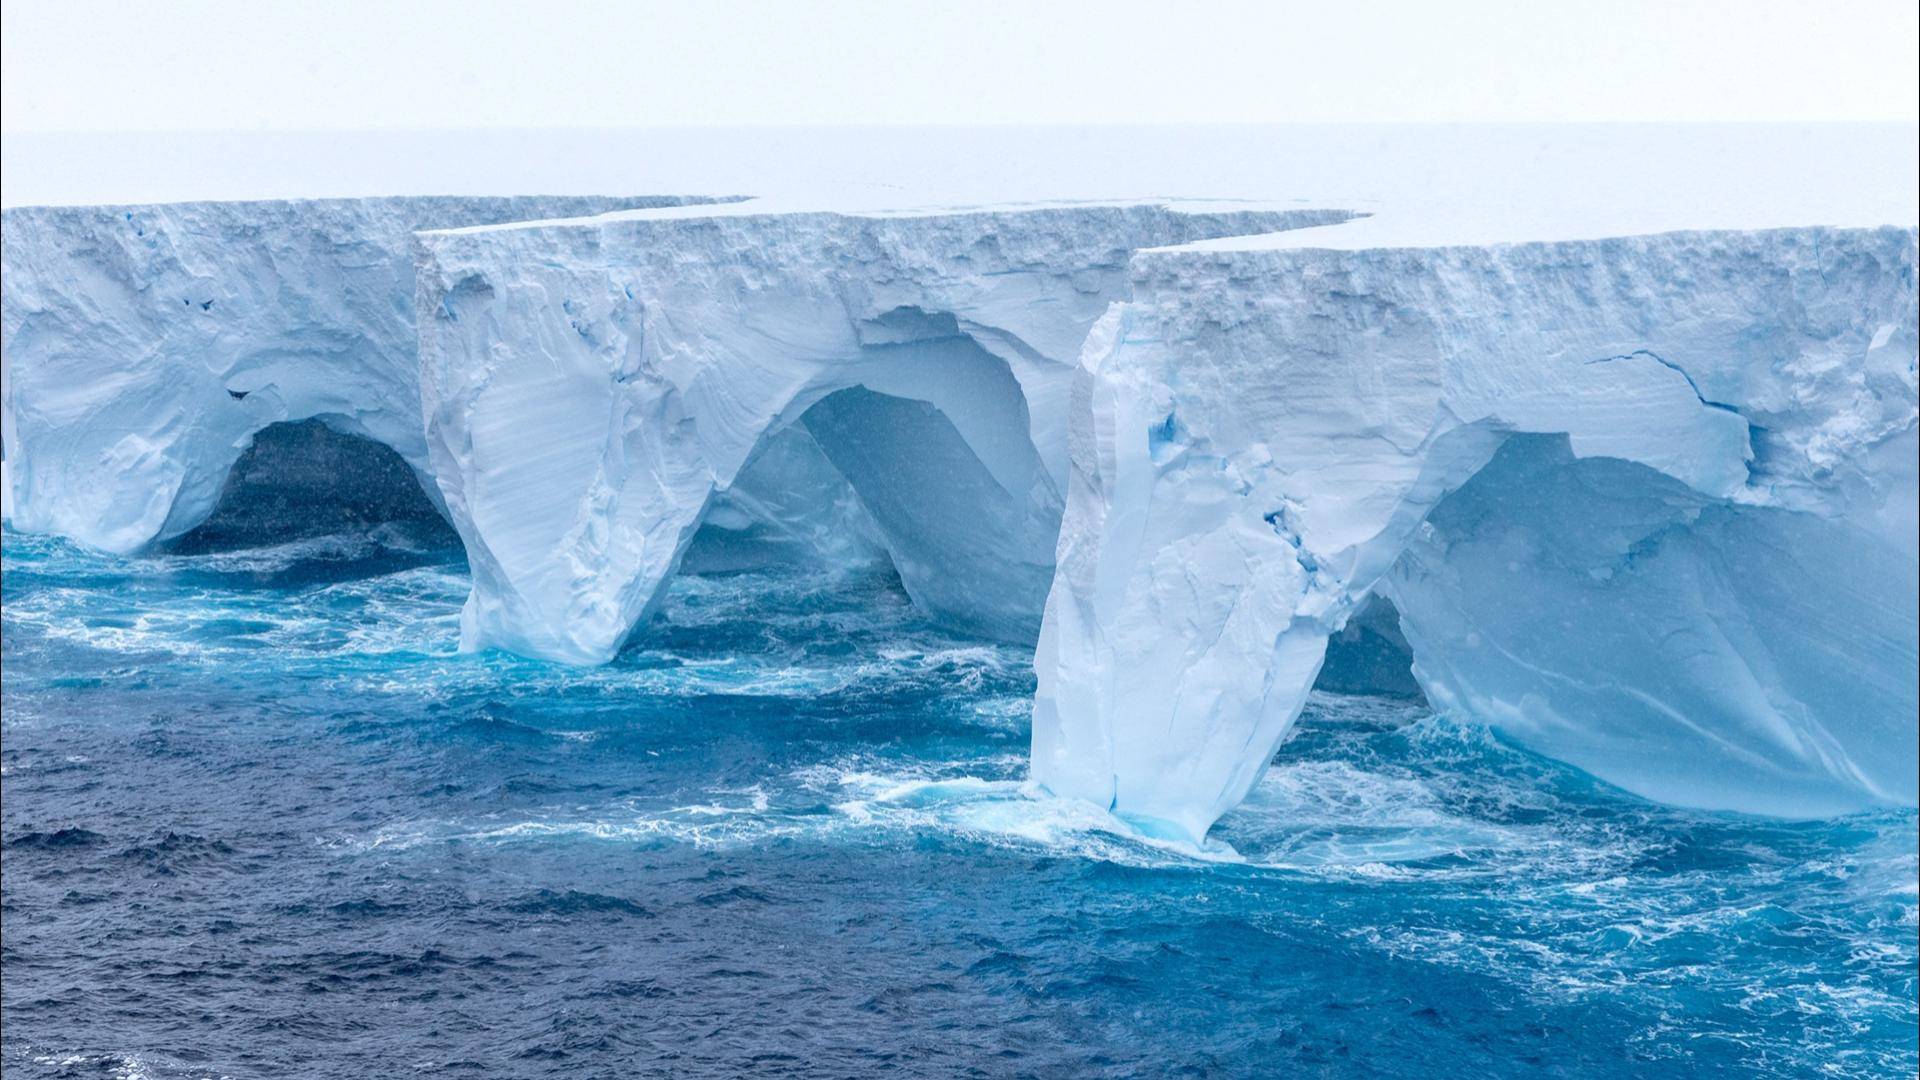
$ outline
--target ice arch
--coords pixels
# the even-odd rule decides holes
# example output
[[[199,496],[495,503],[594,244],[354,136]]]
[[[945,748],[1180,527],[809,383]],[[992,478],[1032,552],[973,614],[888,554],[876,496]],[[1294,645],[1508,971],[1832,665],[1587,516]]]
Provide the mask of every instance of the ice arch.
[[[231,470],[257,433],[276,423],[327,416],[334,427],[384,443],[419,471],[427,466],[418,385],[411,234],[414,229],[687,202],[681,198],[423,197],[76,207],[24,207],[5,210],[0,335],[4,337],[4,380],[0,384],[0,431],[4,431],[9,521],[23,531],[56,533],[119,554],[182,536],[212,513]]]
[[[1910,228],[1690,234],[1489,248],[1164,251],[1136,257],[1136,293],[1091,332],[1072,394],[1072,479],[1040,645],[1033,741],[1034,778],[1056,793],[1090,799],[1153,830],[1195,841],[1248,791],[1295,720],[1334,635],[1377,588],[1397,604],[1427,697],[1634,791],[1689,805],[1792,814],[1915,801],[1915,234]]]
[[[521,462],[493,462],[475,485],[447,493],[466,534],[476,590],[463,618],[463,642],[581,662],[604,662],[647,615],[717,502],[732,499],[758,506],[760,520],[779,520],[799,508],[787,507],[774,518],[754,495],[756,451],[789,430],[801,429],[857,495],[911,598],[958,626],[995,637],[1030,640],[1038,629],[1062,502],[1056,481],[1044,466],[1022,390],[1006,361],[990,354],[950,318],[927,320],[932,337],[911,341],[890,330],[879,345],[850,340],[833,363],[797,363],[776,351],[765,362],[802,368],[804,379],[773,387],[763,403],[765,426],[712,460],[683,420],[679,431],[623,422],[619,447],[559,441],[560,430],[592,415],[619,416],[617,407],[579,408],[591,384],[535,389],[497,372],[471,416],[475,436],[488,437],[489,405],[504,405],[514,427],[529,421],[521,392],[552,397],[554,427],[538,433],[554,440]],[[551,556],[604,544],[633,561],[556,561]],[[671,393],[645,403],[638,415],[659,418],[687,407]],[[485,305],[463,305],[455,319],[480,315]],[[844,315],[830,306],[821,317],[844,323]],[[550,375],[536,366],[528,373],[545,382]]]
[[[1346,216],[1316,212],[1183,213],[1157,204],[915,214],[631,213],[574,221],[423,233],[418,271],[422,377],[432,470],[468,552],[474,591],[462,613],[462,644],[586,664],[606,661],[647,617],[714,501],[732,492],[757,446],[800,421],[870,509],[910,594],[951,622],[1001,637],[1031,636],[1038,623],[1065,484],[1067,395],[1075,357],[1088,329],[1128,287],[1128,258],[1140,247],[1208,236],[1292,227]]]

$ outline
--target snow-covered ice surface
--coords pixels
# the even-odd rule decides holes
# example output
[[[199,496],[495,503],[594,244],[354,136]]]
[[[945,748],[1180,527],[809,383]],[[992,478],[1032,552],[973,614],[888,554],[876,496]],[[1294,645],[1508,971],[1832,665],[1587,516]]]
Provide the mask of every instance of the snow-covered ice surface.
[[[216,508],[233,465],[267,425],[310,418],[386,445],[423,476],[464,540],[473,577],[462,642],[575,662],[604,662],[646,625],[679,565],[746,566],[797,553],[821,565],[891,563],[915,604],[961,633],[1039,645],[1034,779],[1188,843],[1251,788],[1314,683],[1326,642],[1372,593],[1392,597],[1430,700],[1641,794],[1690,805],[1803,815],[1915,801],[1915,132],[1909,127],[1613,127],[440,135],[181,139],[163,146],[48,138],[5,139],[6,200],[134,203],[175,198],[549,191],[581,197],[9,209],[6,222],[5,509],[12,524],[123,552],[184,535]],[[745,204],[646,209],[621,191],[759,195]]]
[[[1263,127],[937,128],[356,133],[129,136],[0,135],[0,197],[9,205],[365,196],[401,193],[463,195],[703,192],[752,194],[789,208],[855,210],[1098,199],[1185,198],[1280,200],[1300,205],[1352,205],[1364,210],[1407,209],[1392,218],[1399,229],[1446,227],[1459,242],[1583,238],[1684,228],[1913,224],[1920,139],[1911,125],[1599,125],[1316,125]]]

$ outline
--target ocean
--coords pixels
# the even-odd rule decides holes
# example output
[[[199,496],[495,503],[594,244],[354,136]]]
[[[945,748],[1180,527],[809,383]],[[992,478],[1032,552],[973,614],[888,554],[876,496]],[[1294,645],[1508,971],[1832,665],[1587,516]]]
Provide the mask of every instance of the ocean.
[[[890,574],[781,569],[679,577],[656,623],[610,667],[587,670],[455,650],[466,566],[442,529],[395,524],[250,550],[118,559],[10,531],[4,536],[0,888],[0,1065],[18,1077],[777,1076],[1912,1076],[1920,1065],[1914,811],[1792,823],[1655,806],[1404,699],[1318,694],[1253,795],[1197,850],[1139,839],[1094,807],[1051,799],[1025,785],[1032,672],[1026,650],[954,638],[919,618]]]

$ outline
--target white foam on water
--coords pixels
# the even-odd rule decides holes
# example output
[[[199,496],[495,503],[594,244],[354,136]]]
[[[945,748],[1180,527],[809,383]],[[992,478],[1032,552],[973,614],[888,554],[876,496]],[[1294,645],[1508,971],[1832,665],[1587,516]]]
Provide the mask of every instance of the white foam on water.
[[[1262,870],[1379,879],[1501,873],[1511,868],[1504,860],[1481,860],[1472,869],[1409,866],[1445,856],[1528,851],[1528,861],[1551,857],[1552,838],[1472,821],[1441,809],[1434,795],[1412,779],[1368,773],[1341,762],[1313,761],[1274,767],[1234,823],[1231,840],[1214,839],[1199,847],[1143,834],[1129,823],[1088,802],[1053,797],[1026,781],[1023,754],[905,763],[858,754],[797,769],[778,784],[709,789],[701,800],[661,806],[630,799],[597,810],[559,809],[519,819],[403,823],[339,844],[348,851],[395,850],[433,842],[510,842],[551,838],[687,844],[705,848],[760,844],[775,838],[804,838],[823,843],[885,843],[904,835],[936,835],[975,845],[1140,867],[1166,867],[1232,864]]]

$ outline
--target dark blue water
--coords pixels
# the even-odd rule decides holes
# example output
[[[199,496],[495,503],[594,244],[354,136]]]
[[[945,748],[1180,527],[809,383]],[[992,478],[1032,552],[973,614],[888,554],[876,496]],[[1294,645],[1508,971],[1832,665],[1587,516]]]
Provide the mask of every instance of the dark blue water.
[[[8,533],[4,569],[4,1069],[14,1075],[160,1077],[875,1075],[1912,1076],[1916,1067],[1916,819],[1909,811],[1797,825],[1659,809],[1407,705],[1362,697],[1319,697],[1249,804],[1221,823],[1219,849],[1198,854],[1131,839],[1094,809],[1031,797],[1022,789],[1032,675],[1020,651],[949,638],[921,623],[892,582],[776,573],[681,579],[648,641],[602,671],[454,654],[461,563],[387,530],[237,554],[116,561]]]

